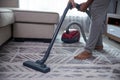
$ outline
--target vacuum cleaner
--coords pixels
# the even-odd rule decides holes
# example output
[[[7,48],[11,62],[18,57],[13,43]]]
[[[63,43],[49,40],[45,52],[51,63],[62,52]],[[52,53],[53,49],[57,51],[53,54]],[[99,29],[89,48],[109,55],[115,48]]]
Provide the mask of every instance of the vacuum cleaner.
[[[41,60],[38,60],[34,62],[35,61],[27,61],[23,62],[23,65],[29,68],[33,69],[37,71],[39,71],[43,73],[51,72],[50,71],[50,67],[48,67],[45,63],[48,58],[50,54],[50,52],[52,48],[58,33],[60,29],[66,15],[68,11],[68,10],[72,8],[72,4],[69,2],[67,5],[67,6],[64,11],[62,16],[61,17],[60,22],[58,24],[54,34],[52,38],[51,43],[50,43],[44,56]],[[79,11],[80,5],[79,4],[76,4],[76,7]],[[77,23],[71,23],[74,24],[80,25]],[[86,40],[85,35],[84,36],[84,40]],[[88,13],[90,12],[86,11],[87,14],[90,14]],[[84,33],[83,31],[82,33]]]
[[[66,29],[63,33],[61,39],[64,43],[72,43],[79,42],[80,36],[80,32],[81,32],[82,35],[85,42],[87,41],[84,31],[81,25],[77,22],[73,22],[69,24]],[[73,25],[77,25],[80,29],[80,31],[79,30],[75,29],[71,29],[69,28]]]

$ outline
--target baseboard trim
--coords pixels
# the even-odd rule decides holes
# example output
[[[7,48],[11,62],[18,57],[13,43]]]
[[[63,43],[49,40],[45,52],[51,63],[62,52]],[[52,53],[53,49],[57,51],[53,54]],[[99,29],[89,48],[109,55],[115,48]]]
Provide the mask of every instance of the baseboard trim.
[[[14,38],[13,40],[16,42],[23,42],[28,41],[39,42],[43,42],[50,43],[51,41],[51,39],[38,38]]]

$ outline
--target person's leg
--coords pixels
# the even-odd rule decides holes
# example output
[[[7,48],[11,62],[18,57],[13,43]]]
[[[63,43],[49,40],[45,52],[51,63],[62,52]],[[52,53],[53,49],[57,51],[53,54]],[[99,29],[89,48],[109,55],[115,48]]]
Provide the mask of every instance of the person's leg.
[[[92,55],[92,49],[93,51],[98,41],[99,37],[101,34],[102,29],[99,25],[101,24],[101,21],[98,17],[96,20],[92,20],[91,29],[90,30],[90,34],[87,42],[85,48],[85,50],[73,58],[78,59],[83,59],[90,58]],[[97,23],[97,24],[96,25],[96,23]]]
[[[98,17],[97,19],[92,20],[91,29],[90,30],[90,34],[88,40],[86,44],[85,49],[87,52],[92,53],[92,49],[93,51],[96,45],[99,40],[99,37],[101,40],[102,36],[101,38],[102,27],[99,25],[102,24],[102,20]],[[97,24],[96,25],[96,23],[97,23]]]
[[[102,41],[102,33],[101,35],[104,25],[104,21],[106,14],[107,9],[109,2],[109,0],[103,0],[105,1],[101,0],[94,0],[94,1],[91,6],[91,14],[92,22],[91,26],[90,33],[88,40],[85,47],[85,50],[73,58],[78,59],[86,59],[92,56],[92,50],[94,50],[96,45],[99,41],[100,40],[101,40],[100,44]]]
[[[94,50],[100,51],[103,50],[103,43],[102,36],[102,32],[99,36],[98,40],[95,46]]]

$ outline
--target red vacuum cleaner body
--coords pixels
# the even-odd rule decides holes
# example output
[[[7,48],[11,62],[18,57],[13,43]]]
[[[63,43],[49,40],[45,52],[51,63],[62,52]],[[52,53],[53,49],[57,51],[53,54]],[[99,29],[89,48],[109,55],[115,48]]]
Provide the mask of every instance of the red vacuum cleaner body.
[[[79,42],[80,38],[80,34],[79,30],[75,29],[69,29],[65,31],[64,31],[61,37],[61,40],[65,43],[72,43]]]

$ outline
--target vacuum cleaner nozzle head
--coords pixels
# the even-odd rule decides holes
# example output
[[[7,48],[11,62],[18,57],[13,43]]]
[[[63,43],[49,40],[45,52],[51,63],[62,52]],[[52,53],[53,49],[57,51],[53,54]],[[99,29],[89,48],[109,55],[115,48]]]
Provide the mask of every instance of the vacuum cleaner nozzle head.
[[[35,62],[31,61],[25,61],[23,64],[23,65],[33,69],[44,73],[50,72],[50,68],[46,66],[44,65],[46,64],[39,64]]]

